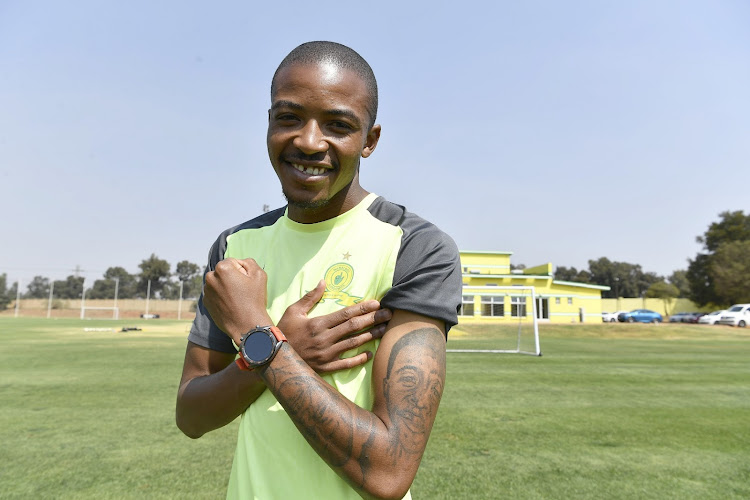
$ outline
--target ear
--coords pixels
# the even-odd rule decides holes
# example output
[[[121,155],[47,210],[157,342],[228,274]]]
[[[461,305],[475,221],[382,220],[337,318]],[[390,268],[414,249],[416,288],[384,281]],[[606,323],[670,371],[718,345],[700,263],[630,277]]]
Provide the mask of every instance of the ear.
[[[270,125],[271,117],[271,109],[269,109],[268,112],[268,121]]]
[[[375,149],[378,143],[380,137],[381,131],[381,125],[375,124],[368,132],[366,137],[365,146],[361,154],[362,157],[365,158],[369,157]]]

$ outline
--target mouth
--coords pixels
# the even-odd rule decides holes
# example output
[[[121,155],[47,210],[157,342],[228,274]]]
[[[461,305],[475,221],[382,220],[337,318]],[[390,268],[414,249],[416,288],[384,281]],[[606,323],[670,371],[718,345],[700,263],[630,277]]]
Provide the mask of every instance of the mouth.
[[[302,173],[309,175],[320,175],[325,173],[330,170],[326,167],[316,166],[307,166],[295,163],[290,163],[291,166],[296,170]]]

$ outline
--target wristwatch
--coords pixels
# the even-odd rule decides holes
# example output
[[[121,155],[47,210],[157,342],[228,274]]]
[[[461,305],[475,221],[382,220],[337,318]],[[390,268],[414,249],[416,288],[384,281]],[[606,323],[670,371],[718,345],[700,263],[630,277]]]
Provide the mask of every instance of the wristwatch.
[[[276,326],[258,326],[243,335],[240,342],[239,357],[235,362],[240,369],[248,371],[266,364],[270,363],[280,348],[283,342],[288,341],[283,333]]]

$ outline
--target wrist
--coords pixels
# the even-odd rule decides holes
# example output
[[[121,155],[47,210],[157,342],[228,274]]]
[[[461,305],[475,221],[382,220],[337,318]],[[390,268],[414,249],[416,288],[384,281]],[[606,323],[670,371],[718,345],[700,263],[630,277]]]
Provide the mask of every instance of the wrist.
[[[228,326],[226,332],[232,339],[236,343],[236,347],[239,347],[239,340],[247,333],[258,326],[274,326],[273,320],[266,314],[251,317],[249,320],[244,320],[232,326]]]
[[[261,325],[257,325],[242,336],[239,347],[239,357],[235,362],[238,368],[245,371],[250,371],[264,367],[272,361],[277,353],[287,341],[282,331],[276,327],[272,325],[265,326]]]

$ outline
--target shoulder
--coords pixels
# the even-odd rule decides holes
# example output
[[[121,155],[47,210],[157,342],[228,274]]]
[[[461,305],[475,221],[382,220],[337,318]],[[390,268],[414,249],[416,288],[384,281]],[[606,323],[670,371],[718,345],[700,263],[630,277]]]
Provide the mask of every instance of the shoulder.
[[[227,241],[230,236],[244,230],[253,229],[257,229],[273,225],[284,215],[286,208],[285,206],[262,214],[254,218],[237,225],[229,228],[220,233],[211,248],[209,256],[209,261],[215,265],[218,261],[222,260],[227,247]]]
[[[428,257],[436,252],[440,255],[441,260],[451,261],[455,263],[459,262],[459,253],[457,245],[451,237],[431,222],[412,212],[403,206],[389,201],[382,197],[377,197],[368,209],[371,215],[381,221],[399,227],[403,233],[400,254],[400,259],[411,255],[418,260]]]
[[[458,249],[453,239],[431,222],[412,212],[402,205],[391,202],[382,197],[377,197],[368,209],[371,215],[381,221],[401,228],[403,232],[403,246],[419,246],[426,245],[443,247],[447,250],[458,255]]]
[[[460,305],[462,285],[459,249],[453,239],[434,224],[409,211],[403,206],[378,198],[372,204],[369,210],[373,216],[387,223],[399,226],[402,232],[401,242],[394,270],[392,286],[381,301],[381,306],[396,310],[401,310],[444,321],[444,333],[457,323],[457,310]]]

